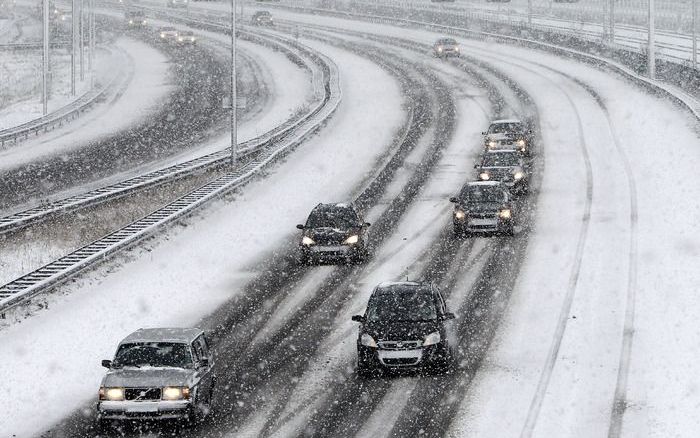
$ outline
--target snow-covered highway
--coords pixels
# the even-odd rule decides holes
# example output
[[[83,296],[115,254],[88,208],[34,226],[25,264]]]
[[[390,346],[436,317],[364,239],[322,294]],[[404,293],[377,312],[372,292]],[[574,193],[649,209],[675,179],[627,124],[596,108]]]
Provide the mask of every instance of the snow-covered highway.
[[[140,436],[499,437],[692,437],[700,433],[698,381],[697,271],[694,265],[700,251],[695,178],[700,160],[700,121],[675,100],[611,69],[547,51],[458,35],[461,57],[442,59],[431,56],[433,44],[442,34],[414,26],[402,26],[271,8],[276,26],[261,33],[294,41],[333,62],[340,73],[340,107],[317,132],[249,183],[58,287],[22,318],[6,321],[0,329],[0,375],[7,376],[0,392],[0,429],[14,436]],[[111,359],[119,341],[139,327],[203,327],[214,350],[216,383],[209,417],[182,431],[177,424],[130,423],[107,431],[98,428],[94,406],[102,374],[100,359]],[[362,379],[357,373],[357,325],[350,317],[363,313],[372,290],[381,281],[429,281],[441,288],[454,319],[456,367],[446,374],[402,373]],[[515,202],[522,213],[515,236],[453,236],[451,197],[476,176],[474,168],[484,149],[482,133],[492,119],[523,119],[534,130],[530,193]],[[295,228],[317,203],[352,200],[369,222],[369,261],[337,266],[302,264],[298,256],[300,234]],[[308,80],[283,55],[242,40],[240,46],[269,97],[241,126],[245,137],[284,122],[309,95]],[[214,29],[202,30],[196,13],[224,9],[214,2],[167,13],[190,21],[190,27],[220,45],[228,38]],[[225,148],[226,139],[213,135],[194,150],[179,151],[178,159]],[[0,252],[22,260],[26,238],[0,238]],[[32,247],[48,262],[57,257],[50,247],[67,247],[60,234]],[[3,269],[0,278],[13,278],[17,272]],[[139,174],[156,163],[132,169]]]

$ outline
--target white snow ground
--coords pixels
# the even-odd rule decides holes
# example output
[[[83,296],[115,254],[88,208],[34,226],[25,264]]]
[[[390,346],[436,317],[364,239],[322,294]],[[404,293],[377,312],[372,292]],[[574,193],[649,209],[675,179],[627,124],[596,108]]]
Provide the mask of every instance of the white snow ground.
[[[0,332],[0,375],[10,376],[0,390],[0,430],[21,437],[36,434],[86,402],[94,399],[103,370],[99,361],[112,355],[119,339],[141,326],[195,325],[200,318],[237,293],[254,273],[255,262],[282,241],[296,234],[294,225],[304,218],[319,199],[338,200],[347,198],[354,185],[363,179],[401,122],[401,95],[393,80],[371,63],[354,56],[338,53],[332,55],[342,71],[343,104],[321,135],[302,146],[265,179],[249,184],[239,195],[213,204],[197,216],[186,221],[187,226],[174,228],[143,249],[130,252],[65,288],[66,295],[56,295],[50,299],[50,308],[21,323]],[[367,108],[363,104],[370,100],[382,101],[384,105]],[[52,410],[34,410],[38,399]],[[353,162],[354,166],[338,166],[337,162]],[[45,391],[46,387],[62,389],[58,391]],[[355,134],[359,131],[366,133],[361,138]]]

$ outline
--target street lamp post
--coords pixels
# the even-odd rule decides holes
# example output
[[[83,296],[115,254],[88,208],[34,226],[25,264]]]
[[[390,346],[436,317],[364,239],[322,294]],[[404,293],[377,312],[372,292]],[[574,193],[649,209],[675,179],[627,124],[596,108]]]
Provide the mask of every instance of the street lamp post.
[[[693,0],[692,9],[692,48],[693,54],[692,56],[693,68],[698,68],[697,59],[697,18],[698,0]]]
[[[614,43],[615,41],[615,0],[609,0],[609,33],[610,43]]]
[[[648,27],[648,71],[650,79],[655,79],[655,46],[654,42],[655,38],[655,22],[654,24],[655,15],[654,13],[655,9],[654,0],[648,0]]]
[[[80,54],[79,58],[80,68],[80,79],[81,83],[84,82],[85,69],[84,56],[84,22],[83,18],[84,12],[84,1],[80,0],[79,5],[79,23],[78,21],[79,29],[79,48]]]
[[[235,166],[237,158],[237,131],[236,108],[237,95],[236,82],[236,4],[236,0],[231,0],[231,73],[230,119],[231,131],[231,165]]]
[[[75,97],[76,91],[76,54],[78,42],[77,39],[77,10],[77,0],[72,0],[71,25],[71,95]]]
[[[49,52],[49,0],[43,0],[42,8],[43,12],[43,18],[42,35],[43,39],[42,62],[42,93],[43,115],[47,115],[48,111],[48,74]]]

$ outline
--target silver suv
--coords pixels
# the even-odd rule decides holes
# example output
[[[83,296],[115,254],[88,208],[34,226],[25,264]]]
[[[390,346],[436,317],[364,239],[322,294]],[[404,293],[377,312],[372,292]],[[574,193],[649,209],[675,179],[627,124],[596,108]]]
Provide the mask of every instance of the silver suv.
[[[208,414],[216,380],[212,372],[213,360],[204,332],[195,328],[154,328],[150,329],[140,329],[125,338],[119,345],[113,360],[103,360],[102,365],[109,369],[100,386],[97,408],[99,421],[104,425],[112,420],[151,419],[181,419],[192,421],[202,418]]]

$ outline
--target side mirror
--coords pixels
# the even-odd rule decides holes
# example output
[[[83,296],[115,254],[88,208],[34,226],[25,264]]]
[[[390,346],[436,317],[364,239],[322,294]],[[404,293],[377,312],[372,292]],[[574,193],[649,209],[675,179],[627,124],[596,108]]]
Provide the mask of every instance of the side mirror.
[[[475,164],[474,165],[475,170],[476,169],[480,167],[481,166],[477,163]]]
[[[444,314],[443,317],[444,320],[448,320],[455,319],[456,317],[454,313],[448,312]]]
[[[359,322],[363,323],[365,321],[365,317],[362,315],[353,315],[351,319],[353,320],[351,321]]]
[[[297,224],[296,227],[298,229],[302,230],[306,227],[302,224]]]
[[[485,132],[480,133],[483,135],[487,135],[487,133]]]
[[[449,201],[452,203],[457,203],[458,201],[457,197],[451,197],[450,199],[449,197]]]
[[[110,360],[102,360],[101,363],[102,366],[106,368],[110,369],[112,365],[112,361]]]
[[[207,358],[201,358],[199,362],[200,367],[208,367],[209,365],[209,359]]]

